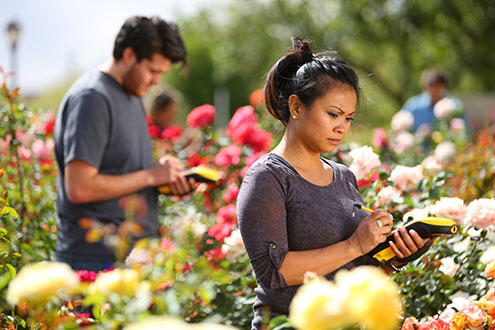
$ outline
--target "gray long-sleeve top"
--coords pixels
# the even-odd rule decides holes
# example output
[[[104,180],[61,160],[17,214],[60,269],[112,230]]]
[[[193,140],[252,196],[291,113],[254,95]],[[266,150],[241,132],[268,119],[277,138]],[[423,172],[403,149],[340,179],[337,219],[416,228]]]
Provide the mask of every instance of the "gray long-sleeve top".
[[[340,242],[350,237],[354,233],[359,223],[370,214],[354,206],[355,203],[363,203],[355,176],[345,165],[322,159],[331,166],[335,178],[329,185],[321,186],[313,184],[301,177],[291,165],[278,155],[269,152],[253,164],[244,178],[237,199],[237,215],[242,238],[258,283],[254,305],[255,317],[253,321],[253,329],[259,328],[261,321],[261,309],[268,307],[272,315],[288,314],[290,303],[299,286],[288,286],[279,270],[288,251],[300,251],[320,248]],[[342,268],[350,269],[370,262],[365,255],[346,264]],[[327,280],[333,279],[335,271],[326,275]]]

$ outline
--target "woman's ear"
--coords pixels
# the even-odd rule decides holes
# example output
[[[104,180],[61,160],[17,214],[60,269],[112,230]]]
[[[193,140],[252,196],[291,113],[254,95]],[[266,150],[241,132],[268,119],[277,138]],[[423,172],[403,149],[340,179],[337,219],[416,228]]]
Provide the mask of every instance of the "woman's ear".
[[[303,109],[303,105],[301,101],[297,95],[293,94],[289,96],[288,102],[288,106],[290,114],[291,119],[297,119],[302,113]]]

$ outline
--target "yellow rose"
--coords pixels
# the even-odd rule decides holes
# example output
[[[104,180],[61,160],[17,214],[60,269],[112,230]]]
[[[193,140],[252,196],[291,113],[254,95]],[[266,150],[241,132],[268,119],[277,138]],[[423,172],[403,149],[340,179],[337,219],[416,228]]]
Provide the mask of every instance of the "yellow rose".
[[[189,329],[189,325],[181,320],[171,317],[166,317],[152,316],[143,320],[129,325],[124,328],[124,330],[160,330],[167,329],[182,330]]]
[[[24,266],[14,279],[10,282],[7,293],[7,300],[11,305],[15,305],[21,302],[26,302],[31,306],[35,306],[46,302],[52,297],[71,294],[76,289],[79,284],[79,279],[75,272],[66,263],[50,262],[42,262]]]
[[[399,293],[399,288],[397,284],[386,275],[384,271],[376,267],[370,266],[361,266],[350,271],[344,270],[339,271],[335,277],[336,284],[346,297],[347,310],[351,319],[356,323],[363,325],[369,330],[385,330],[396,329],[399,323],[399,319],[402,309],[401,299]]]
[[[139,284],[139,274],[136,270],[132,269],[116,269],[109,272],[104,273],[98,276],[95,282],[92,283],[88,289],[90,293],[99,293],[105,295],[112,293],[117,293],[122,295],[133,296],[136,292],[138,288]]]
[[[324,278],[317,278],[308,282],[300,287],[292,301],[290,307],[290,322],[297,328],[303,330],[321,330],[336,329],[350,325],[343,301],[346,298],[340,294],[335,286]]]
[[[456,313],[449,323],[449,326],[451,330],[461,330],[465,328],[465,323],[466,325],[467,318],[465,314],[461,312],[457,313]]]

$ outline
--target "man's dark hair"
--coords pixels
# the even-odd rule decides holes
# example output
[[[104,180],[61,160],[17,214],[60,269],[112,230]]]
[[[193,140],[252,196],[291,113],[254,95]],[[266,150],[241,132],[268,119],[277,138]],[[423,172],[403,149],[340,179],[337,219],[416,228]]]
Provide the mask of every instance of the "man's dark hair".
[[[446,74],[442,71],[438,69],[428,69],[430,70],[425,70],[422,74],[421,78],[423,86],[431,86],[431,85],[440,83],[447,87],[448,83],[448,79]]]
[[[126,20],[118,34],[115,40],[113,54],[114,59],[118,61],[122,58],[124,50],[130,46],[134,51],[138,61],[145,59],[151,60],[153,53],[159,53],[173,63],[182,62],[184,68],[186,65],[186,49],[178,28],[176,24],[167,22],[156,16],[150,18],[142,16],[133,16]]]

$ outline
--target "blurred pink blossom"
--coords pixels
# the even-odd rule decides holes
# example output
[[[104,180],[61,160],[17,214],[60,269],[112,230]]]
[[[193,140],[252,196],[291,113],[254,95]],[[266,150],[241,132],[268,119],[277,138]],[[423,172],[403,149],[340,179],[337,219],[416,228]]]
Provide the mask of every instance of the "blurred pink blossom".
[[[398,154],[402,154],[412,147],[414,144],[414,137],[411,133],[407,132],[401,132],[400,134],[396,136],[396,137],[391,145],[392,150],[396,153]]]
[[[54,140],[52,139],[48,139],[45,141],[39,139],[34,142],[32,146],[32,150],[36,158],[42,159],[49,158],[52,154],[52,152],[54,148]]]
[[[485,229],[490,225],[495,224],[495,199],[482,198],[473,201],[468,205],[466,214],[465,219],[465,223],[469,223],[475,226],[480,228]]]
[[[377,195],[379,200],[378,201],[380,205],[383,205],[400,197],[401,195],[401,190],[396,187],[392,186],[388,186],[384,188],[383,188],[379,191]]]
[[[457,222],[462,223],[466,214],[467,210],[462,199],[455,197],[444,197],[437,201],[434,205],[430,206],[430,212],[436,216],[439,217],[451,218]]]
[[[396,186],[403,190],[408,190],[414,188],[419,182],[423,178],[423,174],[421,170],[420,166],[410,167],[399,165],[397,165],[393,170],[390,175],[389,180],[396,184]]]
[[[373,142],[372,143],[375,147],[382,148],[386,147],[388,143],[385,130],[381,128],[379,128],[374,130]]]
[[[349,152],[349,156],[352,158],[352,162],[349,167],[356,177],[359,180],[367,177],[368,173],[375,169],[381,165],[378,155],[374,153],[371,147],[367,146],[363,146],[358,148],[354,149]]]
[[[461,118],[453,118],[450,122],[450,126],[451,130],[459,132],[462,132],[466,130],[465,121]]]

